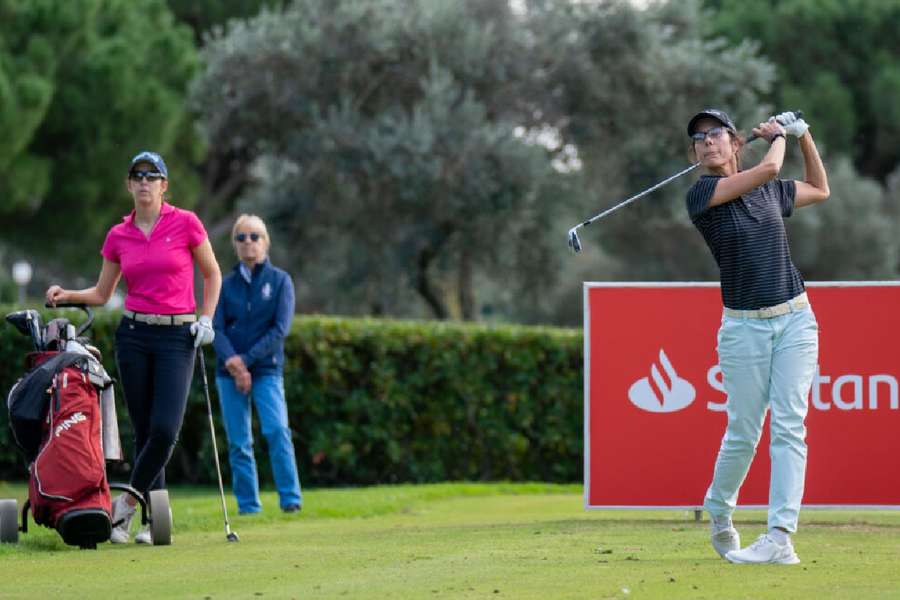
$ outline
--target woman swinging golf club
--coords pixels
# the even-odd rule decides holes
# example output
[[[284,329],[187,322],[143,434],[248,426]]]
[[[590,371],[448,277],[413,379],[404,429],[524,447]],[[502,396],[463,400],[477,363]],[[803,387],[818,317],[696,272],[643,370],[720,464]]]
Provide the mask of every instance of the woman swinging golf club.
[[[721,556],[734,563],[799,563],[789,535],[796,531],[804,486],[806,461],[805,424],[808,396],[818,357],[818,327],[799,272],[792,262],[783,220],[796,209],[823,201],[830,195],[825,170],[805,121],[794,113],[783,113],[758,125],[752,132],[771,144],[760,164],[742,171],[740,163],[741,140],[731,119],[723,111],[711,109],[699,112],[688,123],[692,153],[707,172],[688,190],[686,202],[690,218],[703,236],[719,267],[724,308],[717,349],[726,392],[728,421],[704,504],[712,520],[712,546]],[[737,498],[760,439],[765,414],[771,408],[771,475],[767,531],[748,547],[741,550],[739,536],[731,521]],[[787,145],[786,134],[797,137],[805,165],[805,181],[778,180]]]
[[[153,152],[140,152],[130,163],[126,184],[134,202],[134,210],[109,231],[102,248],[103,264],[97,284],[92,288],[76,291],[53,285],[45,292],[48,303],[79,303],[101,306],[109,300],[121,276],[125,278],[127,285],[124,316],[115,333],[116,360],[135,437],[135,457],[131,478],[131,486],[143,494],[165,487],[164,468],[170,457],[182,423],[194,364],[195,348],[212,342],[214,334],[211,322],[221,287],[221,273],[203,225],[193,212],[177,208],[163,201],[168,187],[167,168],[161,156]],[[112,543],[127,543],[136,501],[130,494],[122,494],[113,503],[113,523],[121,523],[112,530]],[[203,299],[199,320],[195,315],[193,276],[194,263],[198,266],[203,278]],[[134,538],[137,543],[151,543],[150,531],[145,528]]]

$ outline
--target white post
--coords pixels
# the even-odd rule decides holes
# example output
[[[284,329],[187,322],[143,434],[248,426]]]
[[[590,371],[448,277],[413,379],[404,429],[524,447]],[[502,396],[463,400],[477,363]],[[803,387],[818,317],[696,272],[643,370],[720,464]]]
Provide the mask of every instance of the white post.
[[[25,299],[26,285],[30,282],[32,275],[32,267],[26,260],[19,260],[12,265],[12,277],[18,288],[18,302],[20,306],[25,304]]]

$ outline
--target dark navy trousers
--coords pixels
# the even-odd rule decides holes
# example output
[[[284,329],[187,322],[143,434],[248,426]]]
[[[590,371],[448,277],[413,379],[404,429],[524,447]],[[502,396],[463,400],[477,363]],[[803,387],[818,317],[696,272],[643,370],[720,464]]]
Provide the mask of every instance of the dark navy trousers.
[[[123,318],[115,333],[115,349],[118,371],[134,432],[135,455],[130,484],[141,493],[165,487],[165,467],[172,454],[183,420],[194,365],[195,353],[189,324],[173,326],[147,324]]]

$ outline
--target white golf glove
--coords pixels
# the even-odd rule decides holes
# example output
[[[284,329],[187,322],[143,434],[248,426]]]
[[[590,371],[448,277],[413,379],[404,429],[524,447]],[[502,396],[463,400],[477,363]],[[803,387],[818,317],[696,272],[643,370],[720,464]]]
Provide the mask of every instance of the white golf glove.
[[[194,347],[196,348],[202,345],[206,345],[212,343],[216,334],[212,328],[211,317],[204,315],[199,318],[199,320],[191,324],[190,329],[191,334],[194,336]]]
[[[803,119],[798,117],[792,112],[783,112],[775,117],[776,121],[783,126],[787,134],[792,135],[799,138],[807,132],[809,126]]]

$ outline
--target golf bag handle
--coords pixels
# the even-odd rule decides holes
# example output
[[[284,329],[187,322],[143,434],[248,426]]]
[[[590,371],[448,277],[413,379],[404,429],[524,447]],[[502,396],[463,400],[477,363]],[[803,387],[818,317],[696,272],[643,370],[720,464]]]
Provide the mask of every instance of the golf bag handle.
[[[92,310],[88,305],[79,303],[56,303],[55,305],[48,302],[44,304],[46,308],[54,309],[59,308],[79,308],[87,314],[87,320],[78,327],[76,331],[76,337],[81,335],[90,328],[94,319],[94,315]]]

